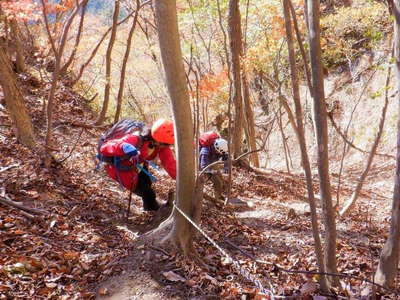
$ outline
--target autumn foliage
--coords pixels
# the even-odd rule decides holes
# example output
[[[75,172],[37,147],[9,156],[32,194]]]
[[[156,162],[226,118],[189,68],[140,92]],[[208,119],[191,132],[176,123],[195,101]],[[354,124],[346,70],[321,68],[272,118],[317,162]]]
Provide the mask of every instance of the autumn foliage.
[[[0,2],[0,6],[3,13],[9,18],[14,18],[18,20],[25,21],[35,21],[41,18],[42,6],[40,2],[36,0],[5,0]],[[60,12],[67,11],[74,7],[77,1],[73,0],[63,0],[58,3],[51,3],[47,0],[45,0],[46,10],[48,14]]]
[[[207,100],[212,98],[217,93],[228,83],[228,74],[226,69],[225,69],[220,72],[216,74],[207,74],[203,76],[200,80],[198,85],[199,95],[202,98],[207,99]],[[192,91],[190,96],[195,97],[196,96],[196,92]],[[195,82],[192,83],[195,84]]]

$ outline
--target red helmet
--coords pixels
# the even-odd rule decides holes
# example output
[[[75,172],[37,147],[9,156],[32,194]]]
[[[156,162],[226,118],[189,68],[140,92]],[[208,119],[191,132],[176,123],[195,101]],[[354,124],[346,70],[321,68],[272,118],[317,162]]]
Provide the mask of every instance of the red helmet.
[[[174,126],[172,121],[163,119],[158,119],[153,125],[151,129],[151,134],[154,140],[161,143],[170,144],[174,144]]]

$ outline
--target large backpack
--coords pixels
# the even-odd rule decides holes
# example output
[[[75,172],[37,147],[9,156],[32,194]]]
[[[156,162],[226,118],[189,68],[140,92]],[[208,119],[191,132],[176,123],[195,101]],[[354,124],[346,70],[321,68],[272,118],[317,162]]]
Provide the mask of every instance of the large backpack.
[[[127,119],[123,119],[115,124],[101,136],[98,142],[97,152],[97,158],[102,162],[109,163],[115,165],[118,169],[123,170],[128,170],[128,167],[121,166],[120,162],[125,159],[128,159],[129,157],[125,155],[121,156],[106,156],[101,153],[101,146],[108,141],[117,139],[121,138],[127,134],[132,134],[143,129],[145,125],[143,122]]]
[[[217,133],[213,131],[209,131],[202,134],[199,138],[199,142],[200,146],[205,147],[211,146],[214,142],[217,139],[221,137]]]

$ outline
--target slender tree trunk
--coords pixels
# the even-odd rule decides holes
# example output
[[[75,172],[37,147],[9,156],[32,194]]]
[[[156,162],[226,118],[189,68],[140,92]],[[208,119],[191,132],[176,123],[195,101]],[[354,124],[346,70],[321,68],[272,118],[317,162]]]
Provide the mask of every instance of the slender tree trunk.
[[[24,21],[24,26],[26,33],[26,35],[29,40],[31,49],[35,49],[37,46],[37,42],[34,38],[29,28],[28,22],[26,21]]]
[[[128,100],[128,103],[131,107],[133,109],[138,113],[144,122],[147,122],[147,118],[145,114],[141,105],[138,100],[134,95],[130,86],[128,82],[128,90],[130,98],[133,100],[134,105],[132,105]]]
[[[47,108],[46,113],[47,121],[46,136],[45,140],[46,150],[45,164],[48,168],[51,162],[50,157],[52,131],[53,115],[53,111],[55,95],[57,88],[62,57],[64,52],[69,30],[73,21],[79,10],[79,6],[73,11],[66,22],[66,23],[61,34],[60,40],[58,48],[56,48],[55,43],[51,34],[48,21],[47,14],[46,4],[44,0],[41,0],[43,9],[43,15],[49,40],[55,57],[55,68],[52,74],[52,80],[47,102]]]
[[[117,99],[117,106],[114,118],[114,123],[115,123],[119,120],[121,112],[124,89],[125,81],[126,70],[127,64],[131,50],[131,46],[134,32],[136,27],[138,17],[140,6],[140,1],[136,0],[136,9],[132,25],[129,32],[128,37],[125,54],[123,60],[120,77],[120,82]]]
[[[398,129],[397,138],[397,148],[396,169],[392,208],[391,224],[388,238],[382,250],[377,270],[374,278],[376,282],[382,285],[390,287],[394,287],[394,283],[397,273],[399,260],[400,242],[400,118],[398,116],[397,131]],[[394,0],[393,13],[395,18],[394,25],[394,47],[395,69],[397,80],[397,88],[398,92],[396,96],[398,103],[398,112],[400,116],[400,0]]]
[[[12,37],[15,44],[16,56],[16,64],[17,72],[23,72],[27,69],[26,68],[24,57],[24,53],[23,46],[21,40],[21,35],[17,21],[13,18],[10,22],[10,26],[12,33]]]
[[[61,76],[65,75],[75,58],[79,44],[81,39],[83,28],[84,21],[86,13],[86,10],[87,4],[89,0],[86,0],[82,2],[81,7],[81,15],[77,33],[73,50],[69,58],[65,64],[61,67],[60,74]]]
[[[255,127],[254,118],[253,107],[251,102],[250,93],[248,82],[245,69],[243,68],[242,74],[243,95],[245,110],[245,114],[247,122],[248,134],[248,143],[250,151],[257,151],[256,140]],[[250,160],[254,167],[259,167],[259,159],[258,154],[259,153],[255,152],[250,155]]]
[[[0,45],[0,84],[3,90],[6,106],[15,127],[16,136],[19,142],[32,149],[34,149],[36,144],[31,119],[25,106],[23,97],[17,85],[17,82],[11,67],[10,63],[3,47]]]
[[[225,203],[230,199],[232,186],[232,151],[233,147],[232,126],[232,104],[233,100],[232,91],[233,91],[232,64],[229,58],[228,46],[227,43],[228,39],[223,22],[223,19],[221,9],[220,0],[216,0],[218,13],[218,21],[223,37],[223,43],[226,60],[228,74],[229,84],[229,91],[228,110],[227,114],[228,116],[228,152],[229,154],[227,162],[228,162],[228,189],[226,198]]]
[[[92,51],[89,57],[86,62],[82,64],[79,70],[78,75],[76,75],[72,84],[74,85],[75,84],[79,81],[82,76],[85,69],[91,62],[95,56],[98,50],[110,31],[114,28],[113,24],[112,26],[107,29],[107,30],[100,39],[96,46],[95,47]],[[131,17],[133,13],[131,13],[122,20],[116,24],[118,26],[125,22]]]
[[[95,120],[95,125],[100,125],[104,122],[106,118],[106,114],[108,110],[110,96],[111,84],[111,60],[112,52],[116,37],[116,33],[119,14],[120,6],[120,0],[115,0],[115,4],[113,17],[113,21],[110,39],[109,42],[106,54],[106,81],[104,94],[104,98],[102,108],[98,117],[96,121]]]
[[[243,104],[241,80],[241,65],[242,45],[241,20],[239,6],[239,0],[229,0],[229,12],[228,21],[231,57],[231,67],[233,83],[233,101],[235,109],[235,113],[233,135],[233,156],[236,157],[240,155],[241,151],[243,131]]]
[[[311,80],[311,76],[308,65],[308,61],[306,52],[304,48],[303,43],[300,32],[297,20],[297,16],[292,3],[293,2],[289,1],[289,6],[291,14],[291,17],[293,21],[293,25],[295,30],[296,36],[297,41],[299,46],[300,52],[303,59],[304,65],[304,70],[307,81],[307,84],[312,97],[312,87]]]
[[[305,173],[307,189],[311,215],[311,222],[315,244],[314,245],[319,271],[323,273],[325,270],[324,261],[321,242],[318,222],[318,218],[316,210],[315,198],[313,189],[312,174],[308,155],[303,122],[303,112],[300,99],[299,81],[296,64],[296,59],[295,55],[291,20],[289,10],[290,0],[284,0],[283,3],[285,22],[286,33],[288,46],[292,88],[295,107],[297,125],[293,129],[296,131],[301,153],[301,158],[303,169]],[[321,288],[324,292],[328,292],[328,285],[325,276],[321,276],[319,280]]]
[[[281,106],[277,113],[278,123],[280,134],[281,132],[282,143],[286,166],[287,167],[287,171],[290,175],[290,169],[288,156],[285,139],[286,139],[283,129],[282,122]]]
[[[189,96],[186,81],[180,44],[176,7],[176,0],[155,0],[155,10],[160,47],[162,59],[166,76],[168,89],[171,99],[175,123],[175,132],[177,152],[177,176],[177,205],[184,213],[193,218],[195,215],[193,208],[193,202],[195,187],[195,169],[194,152],[192,147],[194,138],[193,131],[193,122],[191,116]],[[174,221],[174,225],[171,233],[171,237],[181,248],[186,255],[191,254],[192,248],[192,226],[175,209]]]
[[[256,136],[254,118],[253,108],[250,94],[249,83],[247,76],[247,71],[244,65],[242,65],[242,76],[243,96],[245,111],[245,115],[247,131],[246,135],[248,135],[247,139],[250,151],[256,151],[257,149],[256,140]],[[247,0],[246,5],[245,17],[245,21],[243,39],[244,39],[243,44],[243,53],[246,54],[247,45],[247,39],[248,17],[250,0]],[[250,155],[250,161],[253,165],[253,166],[258,168],[260,164],[259,161],[259,157],[258,152],[254,152],[254,153]]]
[[[325,233],[325,247],[324,252],[325,265],[327,272],[333,273],[337,273],[336,252],[336,234],[335,213],[333,209],[329,171],[328,143],[327,116],[324,91],[324,82],[321,59],[320,32],[320,12],[319,1],[307,0],[308,6],[308,19],[309,39],[311,63],[314,109],[314,116],[316,131],[316,137],[318,148],[318,167],[321,202],[324,217]],[[338,279],[333,277],[329,279],[333,285],[338,285]]]
[[[354,206],[357,199],[370,169],[372,163],[382,135],[386,116],[387,109],[389,101],[389,97],[388,93],[391,73],[391,67],[389,67],[387,77],[385,89],[385,101],[383,106],[379,125],[377,134],[368,156],[367,162],[364,170],[358,179],[356,187],[349,200],[345,204],[343,208],[340,212],[340,216],[343,217],[347,215],[351,210]]]

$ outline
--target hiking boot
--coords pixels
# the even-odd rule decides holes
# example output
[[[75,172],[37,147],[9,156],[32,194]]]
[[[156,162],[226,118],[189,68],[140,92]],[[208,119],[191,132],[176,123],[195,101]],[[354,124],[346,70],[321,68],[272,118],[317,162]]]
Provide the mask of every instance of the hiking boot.
[[[144,202],[143,205],[143,210],[146,211],[157,211],[159,209],[160,205],[155,201],[153,202]]]

